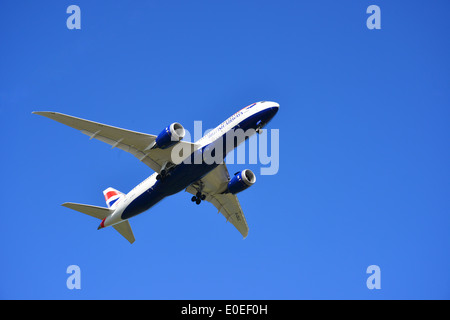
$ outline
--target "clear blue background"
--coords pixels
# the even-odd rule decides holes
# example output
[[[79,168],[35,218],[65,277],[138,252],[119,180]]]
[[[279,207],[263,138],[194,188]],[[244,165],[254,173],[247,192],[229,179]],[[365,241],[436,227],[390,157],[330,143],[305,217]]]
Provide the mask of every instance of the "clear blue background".
[[[1,166],[0,298],[79,299],[411,299],[450,298],[449,163],[450,54],[448,17],[449,1],[133,1],[76,1],[2,1],[0,7],[0,127],[2,151]],[[249,167],[257,173],[257,184],[238,196],[251,230],[246,240],[210,204],[192,205],[189,194],[180,192],[130,221],[137,240],[132,246],[111,228],[97,231],[98,220],[59,206],[67,201],[105,206],[102,191],[110,185],[126,193],[153,172],[134,157],[48,119],[30,114],[34,111],[56,111],[133,130],[155,134],[176,120],[192,131],[194,120],[203,120],[203,129],[213,128],[242,107],[259,100],[277,101],[282,107],[269,127],[280,131],[280,171],[274,176],[260,176],[260,165],[228,165],[231,173]],[[81,290],[66,289],[66,268],[73,263],[81,267]],[[81,30],[66,29],[67,7],[73,3],[81,6]],[[381,30],[366,29],[367,7],[373,3],[381,7]],[[368,290],[366,268],[373,263],[381,268],[381,290]]]

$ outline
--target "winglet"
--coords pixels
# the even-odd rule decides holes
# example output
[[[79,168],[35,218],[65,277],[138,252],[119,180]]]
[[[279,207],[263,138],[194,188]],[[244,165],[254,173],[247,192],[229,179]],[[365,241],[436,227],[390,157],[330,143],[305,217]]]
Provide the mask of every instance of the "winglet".
[[[38,115],[45,116],[47,114],[55,114],[55,112],[43,111],[33,111],[32,114],[36,114]]]

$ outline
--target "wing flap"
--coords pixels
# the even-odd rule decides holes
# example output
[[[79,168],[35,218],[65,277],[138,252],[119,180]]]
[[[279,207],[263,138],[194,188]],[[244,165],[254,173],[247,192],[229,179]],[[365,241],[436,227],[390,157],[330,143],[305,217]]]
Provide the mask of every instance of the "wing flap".
[[[238,200],[237,196],[229,193],[227,194],[218,194],[213,196],[209,196],[210,199],[206,198],[207,201],[211,202],[226,219],[227,221],[231,222],[236,229],[240,232],[244,239],[247,237],[249,229],[244,215]]]
[[[55,112],[32,112],[35,114],[41,115],[76,129],[87,135],[91,138],[95,138],[99,140],[103,137],[104,142],[112,145],[119,141],[125,145],[132,146],[137,149],[145,149],[149,144],[155,140],[156,136],[120,128],[111,126],[80,118]]]
[[[197,187],[203,185],[202,193],[206,195],[205,200],[213,204],[221,214],[225,217],[227,222],[231,222],[236,229],[240,232],[244,239],[247,237],[249,228],[245,217],[239,202],[237,196],[230,193],[223,193],[226,189],[229,179],[229,174],[224,162],[199,181],[189,186],[186,191],[194,195],[197,193]]]
[[[33,114],[37,114],[51,119],[81,131],[83,134],[87,135],[92,139],[96,139],[112,146],[112,148],[118,148],[132,154],[156,172],[160,172],[161,168],[165,162],[169,161],[173,162],[171,158],[171,153],[173,148],[148,150],[148,148],[155,140],[157,136],[111,126],[59,113],[55,112],[33,112]],[[180,141],[182,149],[188,151],[193,152],[198,146],[190,142]]]

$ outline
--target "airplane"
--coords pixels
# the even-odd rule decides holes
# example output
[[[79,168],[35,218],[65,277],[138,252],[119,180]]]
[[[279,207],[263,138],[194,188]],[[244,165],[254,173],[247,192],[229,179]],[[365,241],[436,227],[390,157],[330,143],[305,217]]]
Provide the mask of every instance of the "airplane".
[[[261,101],[249,105],[234,114],[195,143],[183,141],[185,130],[181,124],[175,122],[165,128],[158,136],[127,130],[55,112],[37,111],[32,113],[46,117],[81,131],[92,139],[96,139],[132,154],[155,172],[126,194],[110,187],[102,191],[108,208],[76,203],[67,202],[61,205],[101,220],[98,230],[111,226],[132,244],[136,240],[129,223],[129,219],[149,209],[166,197],[184,190],[192,194],[191,201],[200,204],[203,200],[212,203],[225,218],[232,223],[245,239],[247,237],[249,228],[236,194],[248,188],[256,182],[256,176],[249,168],[238,172],[231,178],[227,168],[223,161],[228,153],[252,135],[261,131],[279,110],[279,103],[267,101]],[[239,129],[246,133],[243,137],[235,134]]]

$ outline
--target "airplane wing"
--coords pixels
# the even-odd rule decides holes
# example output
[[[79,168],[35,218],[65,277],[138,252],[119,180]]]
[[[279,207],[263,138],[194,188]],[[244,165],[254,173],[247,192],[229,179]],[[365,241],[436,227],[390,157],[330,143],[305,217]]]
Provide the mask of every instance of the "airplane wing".
[[[148,148],[157,136],[128,130],[99,123],[59,113],[55,112],[33,112],[33,114],[37,114],[54,120],[76,129],[87,135],[92,139],[94,138],[110,145],[114,148],[116,147],[132,154],[156,172],[160,172],[161,168],[166,161],[171,161],[171,155],[172,147],[165,149],[156,148],[148,151]],[[180,141],[179,143],[184,144],[183,149],[194,151],[197,146],[191,142]]]
[[[244,239],[247,237],[249,229],[243,212],[236,195],[229,193],[223,193],[227,187],[229,179],[229,174],[225,164],[222,163],[203,178],[189,186],[186,191],[196,196],[197,189],[202,185],[202,194],[206,195],[205,200],[213,204],[224,217],[226,218],[227,222],[230,221],[242,235]]]

